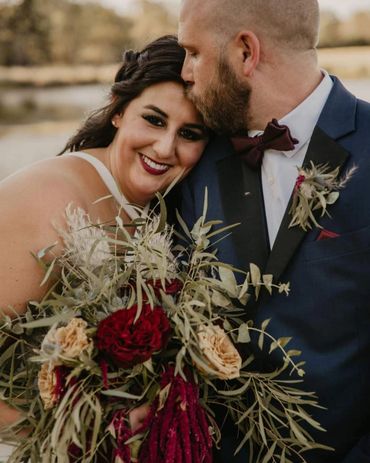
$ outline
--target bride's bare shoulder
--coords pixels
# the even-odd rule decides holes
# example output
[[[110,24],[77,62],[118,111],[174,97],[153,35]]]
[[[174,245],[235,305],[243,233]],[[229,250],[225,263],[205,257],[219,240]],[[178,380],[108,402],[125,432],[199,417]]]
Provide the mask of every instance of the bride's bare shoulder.
[[[83,178],[74,168],[72,157],[64,159],[60,157],[39,162],[12,175],[0,182],[0,233],[3,238],[22,248],[26,241],[29,250],[35,251],[55,241],[59,237],[55,229],[55,224],[63,224],[65,219],[65,210],[71,202],[75,207],[87,208],[84,195]]]
[[[2,207],[10,206],[13,208],[17,206],[19,211],[28,208],[34,212],[42,213],[42,210],[49,215],[52,210],[63,208],[71,202],[75,202],[79,206],[84,207],[84,201],[83,174],[79,166],[78,159],[68,156],[62,156],[49,159],[38,162],[19,171],[0,182],[0,203]]]
[[[0,257],[2,264],[0,268],[0,280],[2,284],[0,290],[0,309],[11,306],[20,311],[24,310],[26,302],[31,299],[39,300],[42,296],[46,289],[39,286],[44,274],[31,255],[46,247],[57,243],[53,251],[57,256],[62,250],[62,241],[55,225],[63,225],[65,220],[65,212],[68,205],[72,203],[76,206],[84,208],[83,189],[78,186],[79,180],[79,174],[74,172],[73,159],[56,158],[40,162],[14,174],[0,183]]]

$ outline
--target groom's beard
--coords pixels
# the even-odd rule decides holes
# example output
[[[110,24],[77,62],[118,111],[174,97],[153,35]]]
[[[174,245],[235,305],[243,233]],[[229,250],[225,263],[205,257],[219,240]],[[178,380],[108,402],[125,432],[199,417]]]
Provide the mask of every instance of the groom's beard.
[[[249,86],[244,82],[240,82],[229,64],[225,58],[221,56],[217,68],[215,75],[207,87],[203,95],[196,95],[192,92],[191,87],[187,89],[187,95],[192,100],[199,111],[203,116],[205,124],[217,133],[221,134],[232,135],[244,133],[247,131],[247,116],[249,105],[251,90]]]

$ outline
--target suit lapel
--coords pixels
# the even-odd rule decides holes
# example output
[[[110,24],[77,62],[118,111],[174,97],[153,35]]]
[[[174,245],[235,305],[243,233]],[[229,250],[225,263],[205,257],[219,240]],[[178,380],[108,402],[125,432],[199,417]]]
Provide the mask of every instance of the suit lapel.
[[[217,166],[223,208],[225,216],[225,222],[229,224],[238,223],[241,224],[232,231],[232,237],[240,267],[248,271],[249,263],[253,262],[261,268],[265,265],[268,255],[269,249],[266,222],[264,210],[264,205],[261,186],[260,173],[251,169],[236,155],[232,155],[218,161]]]
[[[238,156],[231,155],[216,161],[221,197],[226,223],[230,224],[237,223],[242,223],[232,231],[234,248],[239,266],[247,270],[250,262],[254,262],[266,273],[272,273],[277,281],[284,271],[305,236],[305,232],[298,227],[288,228],[292,216],[287,213],[290,209],[292,198],[289,203],[272,250],[269,255],[269,248],[263,198],[260,182],[260,173],[247,168]],[[355,130],[356,126],[355,122],[357,101],[355,97],[345,89],[338,79],[332,77],[334,85],[312,136],[303,166],[308,166],[311,160],[315,165],[328,163],[331,169],[344,165],[348,154],[336,141]]]
[[[291,220],[291,216],[289,212],[292,202],[292,195],[284,216],[264,272],[265,273],[274,275],[275,280],[279,279],[291,259],[305,236],[306,232],[298,226],[289,228],[289,224]],[[349,153],[318,127],[316,126],[312,136],[304,162],[302,167],[309,167],[312,161],[315,165],[324,164],[328,164],[331,171],[337,167],[342,167],[346,161]]]

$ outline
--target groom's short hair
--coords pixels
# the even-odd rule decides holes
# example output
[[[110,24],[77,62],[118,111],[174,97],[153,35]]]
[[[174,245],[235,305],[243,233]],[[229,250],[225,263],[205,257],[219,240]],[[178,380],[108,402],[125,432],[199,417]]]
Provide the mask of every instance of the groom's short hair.
[[[220,40],[230,39],[238,30],[247,29],[251,30],[261,37],[287,50],[306,51],[316,48],[319,35],[319,9],[318,0],[202,0],[209,14],[208,18],[212,28],[220,34]]]

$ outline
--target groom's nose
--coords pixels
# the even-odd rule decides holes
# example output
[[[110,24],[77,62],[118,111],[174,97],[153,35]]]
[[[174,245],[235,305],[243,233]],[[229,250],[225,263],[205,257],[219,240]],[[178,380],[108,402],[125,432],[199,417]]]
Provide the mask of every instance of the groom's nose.
[[[192,66],[190,62],[188,54],[186,54],[182,69],[181,76],[188,86],[191,87],[194,82],[193,71]]]

